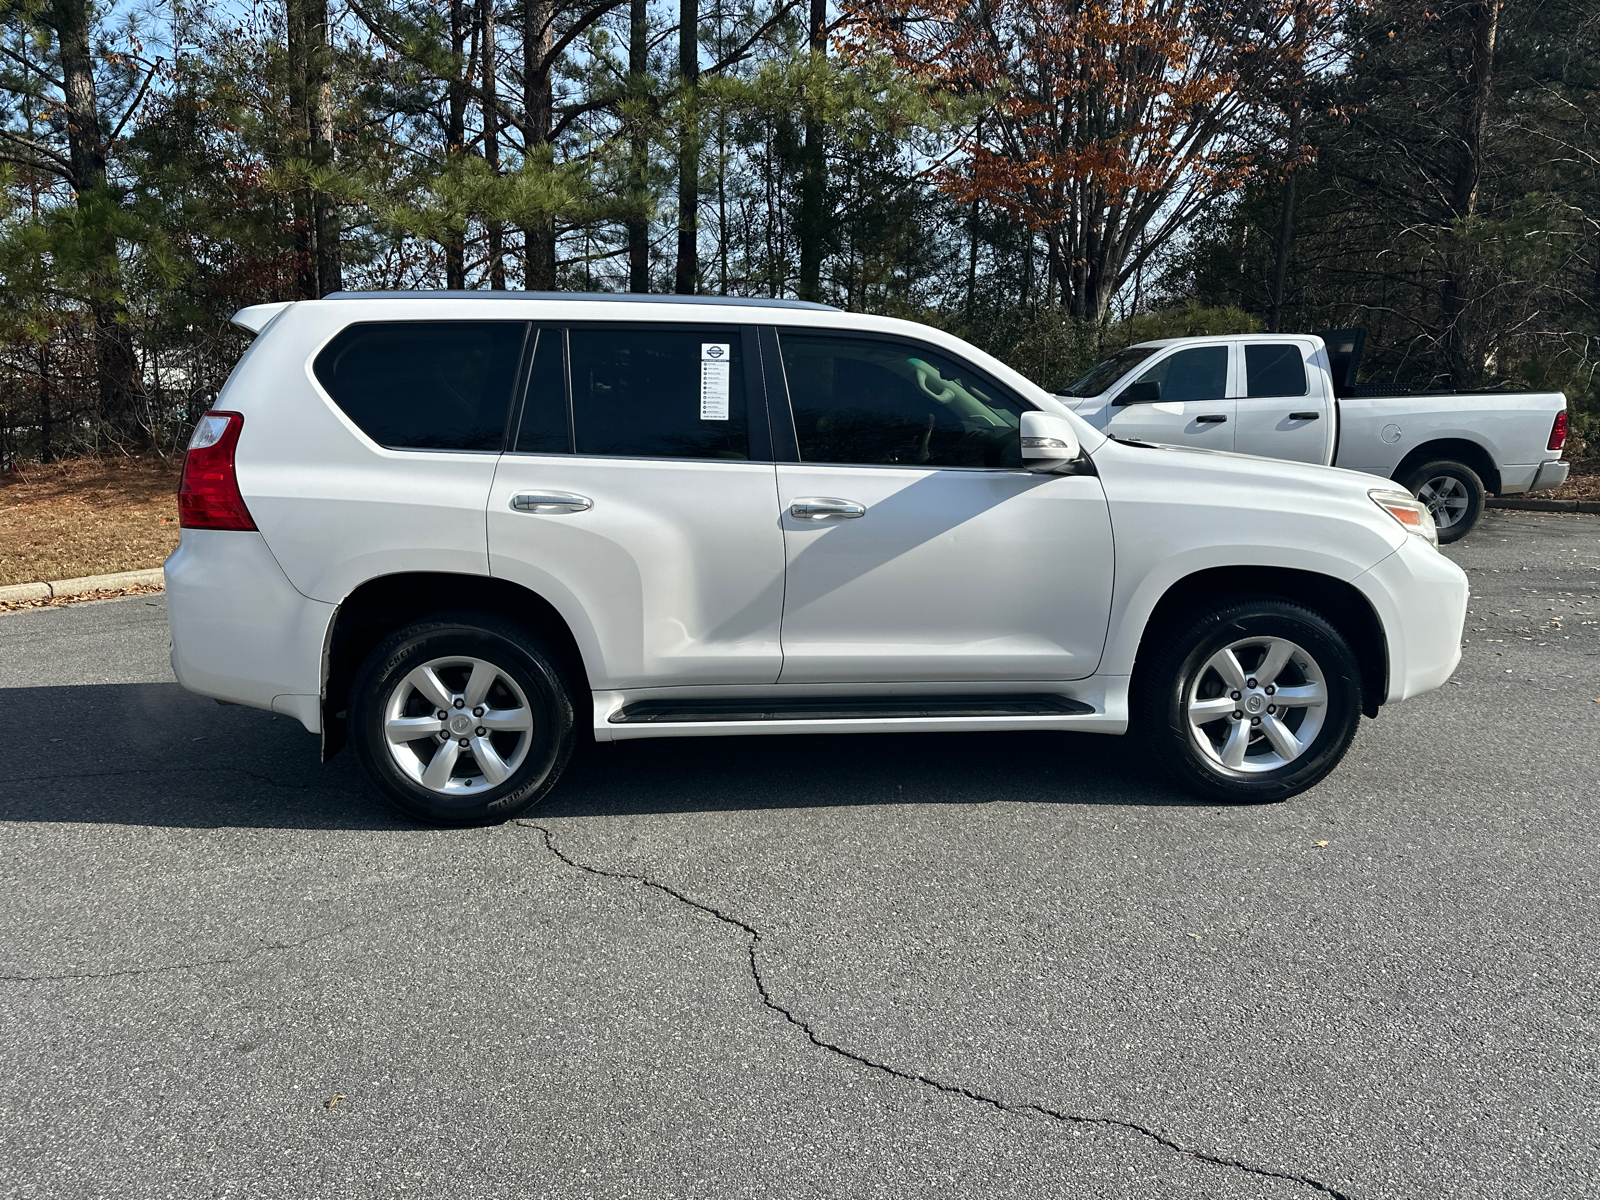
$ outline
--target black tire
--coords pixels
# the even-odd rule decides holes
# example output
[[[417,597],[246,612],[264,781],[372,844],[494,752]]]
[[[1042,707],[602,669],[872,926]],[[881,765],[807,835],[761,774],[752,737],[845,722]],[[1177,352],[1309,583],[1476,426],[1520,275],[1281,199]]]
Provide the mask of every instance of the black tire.
[[[1486,489],[1481,478],[1471,467],[1454,460],[1431,460],[1412,470],[1400,481],[1407,491],[1427,503],[1433,513],[1441,544],[1449,544],[1466,536],[1479,520],[1485,507]],[[1431,488],[1426,498],[1422,491],[1438,481],[1448,481],[1441,486]],[[1465,499],[1464,509],[1456,502]]]
[[[366,774],[386,800],[413,818],[439,825],[470,825],[502,821],[530,808],[551,791],[571,756],[575,737],[571,690],[551,657],[523,629],[486,613],[444,613],[397,630],[370,654],[352,682],[349,739]],[[477,660],[497,670],[483,709],[525,714],[532,728],[505,733],[480,727],[460,731],[466,734],[448,754],[442,790],[426,786],[419,776],[445,742],[434,743],[444,730],[408,741],[392,752],[386,732],[391,702],[403,720],[429,721],[431,705],[408,679],[422,665],[443,661],[433,672],[452,696],[450,721],[471,716],[473,711],[453,704],[471,677],[470,665],[449,660]],[[515,762],[501,761],[510,773],[497,783],[491,782],[489,769],[478,763],[478,732],[489,742],[486,759],[505,753]]]
[[[1296,795],[1321,781],[1343,758],[1355,733],[1363,704],[1359,663],[1345,638],[1321,614],[1281,598],[1262,596],[1226,600],[1184,613],[1155,632],[1158,647],[1149,662],[1141,662],[1134,681],[1133,714],[1153,760],[1184,788],[1210,799],[1236,803],[1274,802]],[[1221,678],[1209,665],[1220,652],[1234,644],[1257,638],[1285,640],[1305,653],[1290,656],[1272,686],[1301,696],[1320,685],[1327,696],[1316,726],[1310,726],[1312,707],[1263,710],[1257,721],[1277,720],[1299,740],[1301,730],[1309,730],[1304,750],[1291,760],[1273,768],[1282,755],[1259,725],[1245,725],[1237,736],[1247,738],[1245,757],[1237,770],[1224,766],[1219,739],[1224,747],[1236,723],[1230,711],[1196,729],[1189,723],[1190,696],[1217,704],[1234,703],[1235,692],[1217,690]],[[1253,697],[1268,705],[1272,699],[1262,692],[1269,681],[1257,680],[1260,687],[1240,689],[1237,712]],[[1264,661],[1252,658],[1254,647],[1246,644],[1235,651],[1235,663],[1249,672]],[[1203,736],[1214,749],[1208,754],[1198,742]]]

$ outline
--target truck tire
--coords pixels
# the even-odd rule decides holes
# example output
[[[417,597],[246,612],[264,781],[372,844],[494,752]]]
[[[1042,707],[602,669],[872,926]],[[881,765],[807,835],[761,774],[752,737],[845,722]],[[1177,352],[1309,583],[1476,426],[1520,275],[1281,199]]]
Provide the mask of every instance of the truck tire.
[[[1480,476],[1470,467],[1455,460],[1434,460],[1422,464],[1411,471],[1400,481],[1407,490],[1428,506],[1434,518],[1441,544],[1452,543],[1464,537],[1478,522],[1485,506],[1486,490]]]
[[[1272,802],[1292,797],[1321,781],[1342,760],[1356,731],[1363,703],[1359,664],[1347,640],[1324,618],[1307,607],[1279,598],[1261,595],[1199,606],[1161,629],[1155,655],[1136,672],[1133,713],[1152,760],[1185,789],[1227,803]]]
[[[368,656],[352,684],[349,738],[364,771],[385,799],[410,816],[432,824],[455,826],[504,821],[534,805],[552,789],[570,758],[574,740],[574,713],[570,690],[551,657],[524,630],[487,613],[444,613],[397,630]]]

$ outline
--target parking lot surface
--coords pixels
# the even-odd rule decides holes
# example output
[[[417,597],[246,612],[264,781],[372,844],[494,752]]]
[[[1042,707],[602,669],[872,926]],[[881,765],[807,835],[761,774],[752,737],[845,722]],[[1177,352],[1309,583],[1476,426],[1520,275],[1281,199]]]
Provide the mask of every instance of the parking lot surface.
[[[1279,805],[1233,808],[1197,802],[1144,773],[1130,740],[1049,734],[691,740],[594,747],[543,807],[507,826],[443,833],[393,816],[364,788],[347,754],[320,766],[316,742],[289,718],[200,700],[172,682],[161,596],[0,615],[0,717],[9,751],[0,784],[0,1195],[8,1197],[572,1196],[1573,1197],[1600,1193],[1600,518],[1495,512],[1452,554],[1470,573],[1474,594],[1463,663],[1451,685],[1366,721],[1344,766],[1314,791]]]

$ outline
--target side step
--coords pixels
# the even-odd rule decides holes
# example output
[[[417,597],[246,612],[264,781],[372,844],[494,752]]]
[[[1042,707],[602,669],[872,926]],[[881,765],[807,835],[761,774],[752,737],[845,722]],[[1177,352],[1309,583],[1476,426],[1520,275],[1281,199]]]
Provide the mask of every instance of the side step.
[[[1024,695],[976,695],[702,699],[642,701],[627,705],[609,718],[611,724],[723,722],[875,720],[902,718],[956,718],[1089,715],[1095,711],[1090,705],[1055,693]]]

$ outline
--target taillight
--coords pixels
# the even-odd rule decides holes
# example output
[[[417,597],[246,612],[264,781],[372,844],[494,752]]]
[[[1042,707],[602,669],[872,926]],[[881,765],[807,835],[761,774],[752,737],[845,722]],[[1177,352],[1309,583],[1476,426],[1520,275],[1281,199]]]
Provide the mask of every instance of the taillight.
[[[180,526],[184,528],[230,530],[253,530],[257,528],[250,515],[238,487],[235,471],[235,450],[243,422],[241,413],[214,411],[206,413],[198,422],[188,448],[178,493]]]
[[[1547,447],[1551,451],[1559,451],[1563,449],[1568,430],[1568,412],[1563,408],[1555,417]]]

